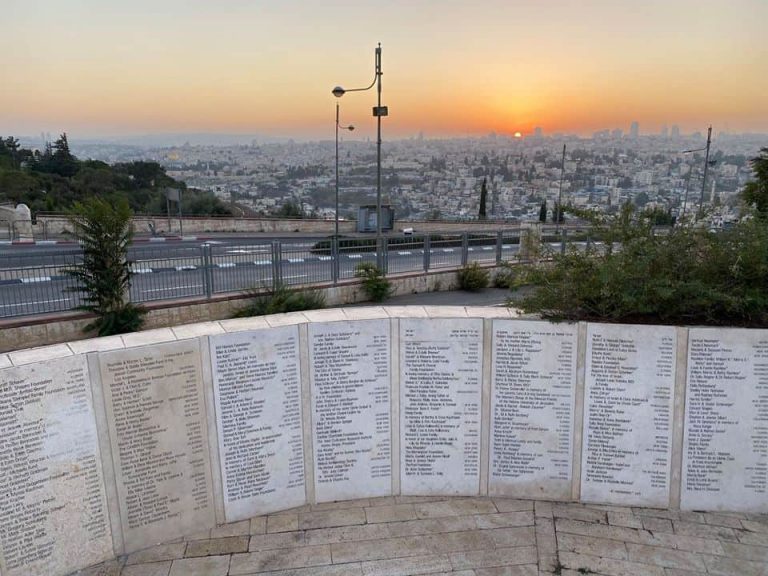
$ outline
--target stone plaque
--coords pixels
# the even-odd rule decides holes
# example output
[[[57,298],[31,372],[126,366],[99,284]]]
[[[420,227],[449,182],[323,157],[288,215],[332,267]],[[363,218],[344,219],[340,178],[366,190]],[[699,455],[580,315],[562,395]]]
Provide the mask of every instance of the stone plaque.
[[[302,505],[306,502],[302,426],[299,338],[297,325],[266,330],[233,333],[210,337],[210,346],[226,521],[230,522]]]
[[[413,495],[475,495],[479,493],[480,469],[481,409],[481,392],[483,345],[483,319],[433,319],[401,318],[400,323],[400,439],[401,493]]]
[[[71,356],[0,371],[0,571],[4,576],[53,575],[65,574],[113,557],[113,549],[96,426],[86,356]]]
[[[494,320],[493,324],[489,491],[491,495],[506,495],[550,499],[570,499],[572,482],[573,438],[576,379],[578,325],[506,320]]]
[[[116,478],[116,485],[126,553],[212,527],[215,523],[199,341],[185,340],[99,354],[99,361]]]
[[[669,507],[672,425],[676,360],[676,331],[675,327],[589,324],[587,330],[584,419],[582,454],[581,500],[630,506]]]
[[[314,469],[316,500],[320,502],[368,497],[389,496],[392,492],[392,445],[390,418],[391,403],[390,348],[390,324],[388,320],[369,320],[308,324],[314,458]]]
[[[690,329],[689,336],[685,422],[682,473],[681,508],[699,510],[723,510],[768,513],[768,330],[718,329]]]

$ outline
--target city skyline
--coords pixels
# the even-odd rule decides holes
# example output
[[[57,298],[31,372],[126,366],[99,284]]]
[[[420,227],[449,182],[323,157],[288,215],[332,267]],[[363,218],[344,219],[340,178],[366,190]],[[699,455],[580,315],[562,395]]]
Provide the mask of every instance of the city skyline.
[[[86,138],[173,133],[250,133],[305,139],[325,139],[332,133],[335,99],[329,91],[337,84],[350,88],[368,85],[373,77],[373,49],[380,40],[383,50],[383,102],[391,111],[384,124],[385,138],[406,138],[422,132],[429,137],[532,134],[537,126],[546,134],[558,132],[587,136],[598,130],[620,128],[627,134],[635,120],[644,135],[677,125],[683,133],[702,131],[711,123],[717,132],[768,132],[768,80],[762,70],[768,51],[760,25],[768,19],[768,4],[760,0],[742,0],[712,6],[689,0],[637,3],[600,0],[535,2],[528,0],[486,2],[476,7],[464,2],[398,1],[382,5],[334,1],[318,6],[292,1],[250,3],[243,0],[228,0],[214,4],[173,0],[161,3],[80,0],[69,2],[66,12],[53,0],[11,0],[4,13],[6,29],[0,40],[0,49],[10,56],[0,66],[4,89],[0,94],[0,132],[26,136],[67,131],[72,137]],[[348,94],[341,99],[343,121],[357,125],[357,138],[373,137],[375,130],[370,112],[375,92]]]

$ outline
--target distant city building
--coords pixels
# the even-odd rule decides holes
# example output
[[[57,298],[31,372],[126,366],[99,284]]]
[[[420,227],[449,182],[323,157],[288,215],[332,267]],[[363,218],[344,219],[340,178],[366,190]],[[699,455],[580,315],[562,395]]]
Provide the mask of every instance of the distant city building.
[[[671,129],[671,137],[674,138],[679,138],[680,134],[680,130],[678,125],[673,125]]]
[[[630,132],[629,134],[631,138],[635,139],[639,137],[639,124],[637,121],[633,121],[630,128]]]
[[[542,138],[543,136],[543,129],[540,127],[535,127],[534,132],[534,137],[538,138]]]
[[[669,130],[667,125],[665,123],[661,129],[660,135],[664,138],[668,138],[669,136]]]
[[[620,139],[623,135],[623,130],[619,128],[615,128],[617,129],[612,130],[611,135],[614,138]]]

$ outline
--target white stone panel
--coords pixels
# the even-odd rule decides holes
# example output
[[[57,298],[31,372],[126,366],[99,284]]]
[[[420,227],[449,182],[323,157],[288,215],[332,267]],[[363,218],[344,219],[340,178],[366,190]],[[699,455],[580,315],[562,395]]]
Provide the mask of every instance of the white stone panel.
[[[391,383],[390,364],[391,348],[389,319],[308,324],[314,459],[315,497],[317,502],[384,496],[392,494],[392,445],[390,416],[391,398]]]
[[[681,508],[689,510],[720,510],[768,513],[768,330],[724,329],[689,329],[685,423],[682,469]]]
[[[59,358],[73,355],[72,352],[66,344],[57,344],[54,345],[22,350],[14,352],[10,352],[8,355],[14,365],[17,366]]]
[[[105,405],[112,450],[122,529],[126,553],[212,527],[215,521],[204,395],[201,371],[199,340],[185,340],[146,347],[101,353],[99,358]]]
[[[587,330],[584,417],[582,448],[581,499],[588,502],[667,508],[670,496],[672,425],[676,360],[676,331],[674,327],[656,326],[589,324]]]
[[[232,333],[209,337],[218,435],[218,441],[226,521],[231,522],[305,504],[304,453],[303,449],[299,343],[298,326],[289,326],[264,330]]]
[[[86,356],[70,357],[0,370],[0,571],[4,576],[61,575],[112,558],[113,550],[97,431],[87,365]]]
[[[555,324],[547,322],[494,320],[492,338],[491,411],[490,494],[533,498],[566,500],[571,496],[578,329],[577,324]]]
[[[431,319],[401,318],[400,323],[400,443],[401,493],[411,495],[475,495],[479,493],[480,471],[481,414],[481,392],[483,345],[483,319]]]

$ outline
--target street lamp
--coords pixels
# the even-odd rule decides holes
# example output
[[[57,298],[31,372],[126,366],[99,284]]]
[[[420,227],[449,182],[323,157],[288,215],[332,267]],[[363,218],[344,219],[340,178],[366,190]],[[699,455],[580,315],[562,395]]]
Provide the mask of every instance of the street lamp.
[[[336,242],[338,242],[339,234],[339,129],[354,131],[354,126],[341,126],[339,122],[339,104],[337,101],[336,106],[335,139],[335,236],[334,234]]]
[[[685,150],[681,153],[686,154],[693,153],[702,151],[706,151],[703,173],[701,192],[699,206],[699,210],[696,219],[697,220],[703,216],[703,206],[705,191],[708,166],[711,164],[709,160],[711,141],[712,125],[708,129],[708,135],[705,147],[694,149]],[[688,183],[686,187],[684,209],[687,204],[688,188]],[[689,183],[690,181],[690,172],[689,174]]]
[[[345,89],[340,86],[333,87],[332,93],[335,97],[340,98],[347,92],[364,91],[370,90],[375,84],[377,87],[377,106],[373,108],[373,116],[377,118],[377,194],[376,211],[377,229],[376,233],[377,253],[377,263],[380,269],[383,268],[383,255],[380,249],[382,227],[381,216],[381,118],[388,115],[388,108],[381,105],[381,95],[382,87],[381,78],[382,74],[381,57],[382,52],[380,43],[375,49],[375,74],[374,79],[370,85],[363,88]]]

